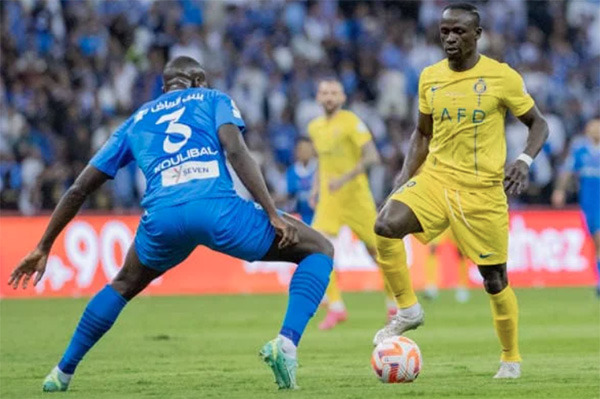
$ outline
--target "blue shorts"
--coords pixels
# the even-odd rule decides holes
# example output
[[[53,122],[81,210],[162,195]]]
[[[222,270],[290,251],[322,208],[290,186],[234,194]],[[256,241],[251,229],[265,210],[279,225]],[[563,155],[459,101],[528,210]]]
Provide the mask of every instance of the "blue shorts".
[[[275,231],[262,207],[254,202],[245,200],[239,197],[203,199],[175,206],[149,210],[142,216],[135,238],[135,250],[142,264],[155,270],[166,271],[186,259],[196,246],[203,245],[221,253],[249,261],[261,260],[270,248],[275,238]]]
[[[600,210],[597,205],[587,207],[581,207],[584,214],[588,229],[591,235],[595,235],[596,233],[600,231]]]

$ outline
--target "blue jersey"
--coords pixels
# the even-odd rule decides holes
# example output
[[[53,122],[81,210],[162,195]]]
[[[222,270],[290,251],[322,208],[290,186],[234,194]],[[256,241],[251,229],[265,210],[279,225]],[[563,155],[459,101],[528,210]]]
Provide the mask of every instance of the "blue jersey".
[[[301,217],[302,221],[310,225],[314,214],[314,209],[310,206],[309,199],[317,168],[317,163],[315,159],[306,166],[299,163],[296,163],[289,167],[287,171],[287,185],[288,193],[293,199],[295,203],[295,207],[294,211],[298,213]]]
[[[596,146],[587,138],[585,138],[573,143],[565,165],[566,170],[577,175],[579,179],[579,202],[584,211],[593,212],[591,211],[600,212],[600,146]]]
[[[233,124],[243,129],[244,123],[234,102],[225,93],[200,87],[169,92],[142,106],[127,120],[122,124],[89,163],[109,176],[114,177],[118,169],[133,160],[137,163],[147,180],[147,188],[141,205],[146,209],[176,205],[199,199],[231,197],[237,196],[225,162],[225,155],[218,136],[219,126],[226,124]]]

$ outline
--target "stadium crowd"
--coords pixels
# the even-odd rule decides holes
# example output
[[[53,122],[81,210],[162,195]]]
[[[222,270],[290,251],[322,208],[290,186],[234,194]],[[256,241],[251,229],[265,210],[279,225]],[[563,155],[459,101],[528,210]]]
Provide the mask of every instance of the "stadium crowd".
[[[161,94],[161,72],[166,60],[178,55],[190,55],[205,65],[211,86],[226,92],[235,99],[247,123],[246,140],[263,169],[270,189],[279,199],[286,196],[285,168],[293,161],[293,149],[298,136],[305,135],[307,123],[321,111],[314,99],[317,78],[335,73],[340,79],[348,96],[348,106],[367,123],[385,162],[369,172],[376,201],[384,200],[399,166],[415,121],[419,71],[444,57],[439,45],[437,19],[446,1],[402,2],[316,1],[166,1],[132,0],[127,1],[9,0],[1,2],[0,147],[0,209],[32,214],[53,208],[65,189],[114,130],[136,107]],[[582,133],[585,122],[597,114],[600,104],[600,34],[599,1],[592,0],[550,1],[498,0],[473,2],[480,7],[484,32],[480,47],[486,55],[507,62],[522,74],[528,88],[550,125],[550,139],[531,169],[531,187],[517,203],[548,203],[552,186],[570,143]],[[126,210],[137,207],[144,190],[143,178],[133,165],[122,170],[111,184],[104,186],[87,207],[94,209]],[[517,157],[526,138],[526,127],[509,118],[506,129],[509,160]]]

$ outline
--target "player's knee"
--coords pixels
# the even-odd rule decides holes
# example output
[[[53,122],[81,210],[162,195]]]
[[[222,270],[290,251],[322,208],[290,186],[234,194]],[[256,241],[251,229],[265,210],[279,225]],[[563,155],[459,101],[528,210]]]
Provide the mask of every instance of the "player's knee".
[[[484,287],[487,293],[492,294],[496,294],[502,291],[508,284],[507,278],[500,273],[493,273],[484,277]]]
[[[125,273],[119,273],[111,283],[112,288],[126,299],[129,300],[136,296],[145,286],[141,287],[139,280]]]
[[[392,238],[403,238],[405,234],[387,218],[380,215],[377,219],[375,225],[374,230],[376,234],[383,237]]]
[[[334,257],[334,246],[328,239],[324,238],[319,240],[318,247],[318,252],[326,255],[332,258]]]

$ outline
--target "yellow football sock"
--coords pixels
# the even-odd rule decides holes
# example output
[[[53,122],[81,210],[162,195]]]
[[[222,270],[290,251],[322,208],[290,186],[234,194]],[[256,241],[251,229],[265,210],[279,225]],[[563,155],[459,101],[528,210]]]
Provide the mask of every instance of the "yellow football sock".
[[[397,305],[394,294],[385,275],[386,274],[382,274],[384,285],[384,290],[386,297],[386,306],[388,309],[392,308],[396,308]],[[371,257],[377,262],[377,252],[375,247],[366,246]]]
[[[521,361],[518,345],[518,308],[517,299],[511,287],[508,286],[498,293],[490,295],[490,301],[495,328],[502,347],[501,361],[513,362],[517,362]]]
[[[327,300],[330,305],[338,302],[342,302],[342,298],[341,291],[339,288],[337,277],[335,270],[331,272],[329,284],[327,287],[326,292]]]
[[[386,298],[394,298],[394,294],[387,280],[384,275],[384,289],[386,296]]]
[[[390,288],[394,295],[399,308],[406,308],[418,303],[417,298],[414,292],[410,275],[407,264],[405,247],[402,239],[392,239],[376,235],[377,255],[377,261],[386,278]]]
[[[438,270],[439,270],[438,266],[437,257],[435,253],[430,253],[427,258],[425,270],[426,287],[438,287]]]
[[[459,261],[458,270],[458,286],[460,287],[464,287],[464,288],[468,287],[468,272],[466,260],[461,254]]]
[[[386,308],[390,309],[394,309],[398,306],[395,299],[394,294],[385,276],[383,276],[384,284],[384,289],[386,296]]]

